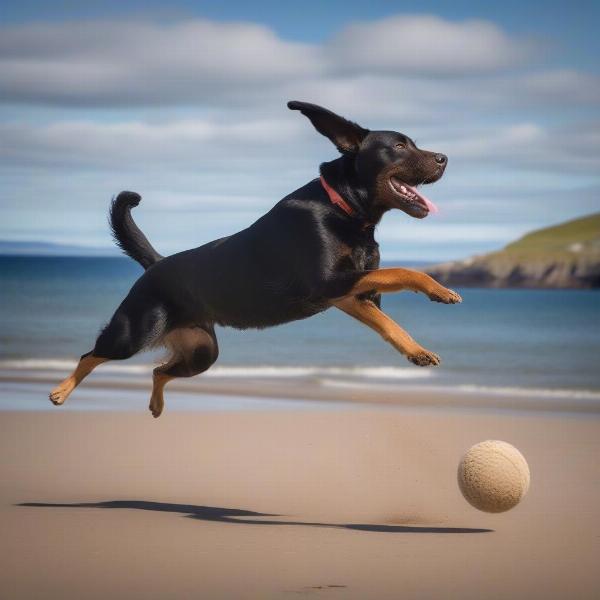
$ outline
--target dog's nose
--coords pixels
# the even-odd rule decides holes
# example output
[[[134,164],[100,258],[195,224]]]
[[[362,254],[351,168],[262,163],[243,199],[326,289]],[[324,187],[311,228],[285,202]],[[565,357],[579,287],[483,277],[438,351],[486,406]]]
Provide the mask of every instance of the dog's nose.
[[[439,153],[435,155],[435,159],[438,164],[443,165],[447,162],[447,156],[443,154]]]

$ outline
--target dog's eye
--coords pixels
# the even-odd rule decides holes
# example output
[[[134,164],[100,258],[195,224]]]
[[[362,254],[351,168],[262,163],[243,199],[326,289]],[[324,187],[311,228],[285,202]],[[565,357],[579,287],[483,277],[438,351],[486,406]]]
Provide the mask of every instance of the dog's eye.
[[[406,144],[402,143],[398,143],[395,145],[396,149],[404,149],[406,146]]]

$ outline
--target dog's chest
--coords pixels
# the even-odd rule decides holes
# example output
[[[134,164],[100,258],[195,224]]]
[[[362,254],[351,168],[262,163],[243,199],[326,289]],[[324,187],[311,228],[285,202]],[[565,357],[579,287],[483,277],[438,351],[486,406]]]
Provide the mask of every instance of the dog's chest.
[[[337,250],[338,257],[337,264],[339,269],[344,270],[355,270],[359,271],[378,268],[380,257],[378,244],[371,236],[367,238],[351,245],[344,243],[340,243]]]

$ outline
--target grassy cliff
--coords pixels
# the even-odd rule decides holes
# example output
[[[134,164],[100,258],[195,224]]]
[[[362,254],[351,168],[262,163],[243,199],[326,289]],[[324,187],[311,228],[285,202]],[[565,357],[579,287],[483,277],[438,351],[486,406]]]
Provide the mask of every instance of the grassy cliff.
[[[592,215],[529,233],[501,250],[487,254],[428,268],[427,272],[445,284],[479,287],[587,288],[600,287],[600,212]]]

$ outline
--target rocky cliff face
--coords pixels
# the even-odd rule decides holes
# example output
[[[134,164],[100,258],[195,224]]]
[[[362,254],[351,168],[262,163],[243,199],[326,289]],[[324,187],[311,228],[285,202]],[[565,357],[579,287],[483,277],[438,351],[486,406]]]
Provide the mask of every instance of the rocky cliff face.
[[[443,284],[453,286],[482,287],[567,288],[600,288],[600,213],[594,215],[531,233],[499,251],[458,261],[439,264],[425,270]]]

